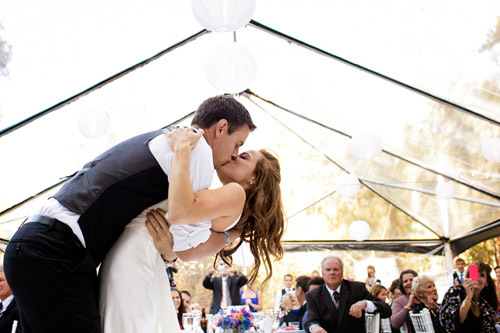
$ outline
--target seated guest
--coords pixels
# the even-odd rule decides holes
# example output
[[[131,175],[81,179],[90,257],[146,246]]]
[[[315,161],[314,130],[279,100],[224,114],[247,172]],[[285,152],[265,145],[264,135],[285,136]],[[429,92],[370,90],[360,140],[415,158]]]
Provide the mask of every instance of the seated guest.
[[[184,329],[182,323],[183,314],[186,312],[185,309],[181,295],[181,294],[176,288],[172,287],[171,288],[172,299],[174,304],[174,308],[176,309],[177,317],[181,331],[182,330]]]
[[[317,270],[313,270],[311,274],[311,277],[312,279],[320,277],[320,275],[318,271]]]
[[[19,318],[19,314],[16,302],[11,290],[5,277],[4,269],[2,265],[0,265],[0,327],[0,333],[11,333],[13,330],[14,321],[17,321],[17,328],[16,333],[22,333],[22,329],[20,325]]]
[[[387,304],[369,293],[363,282],[348,281],[343,278],[343,263],[339,256],[329,255],[323,259],[321,266],[322,268],[322,275],[325,280],[325,284],[306,293],[307,311],[305,327],[308,332],[316,333],[365,332],[365,327],[364,312],[380,312],[381,318],[388,318],[391,314],[391,310]]]
[[[469,278],[469,272],[468,270],[463,285],[452,286],[445,295],[438,311],[439,319],[444,332],[481,332],[496,333],[495,323],[498,306],[498,301],[495,291],[495,285],[491,277],[491,267],[483,262],[477,262],[479,274],[478,281],[474,281]]]
[[[403,295],[400,289],[400,282],[399,278],[392,281],[390,288],[389,286],[388,295],[389,303],[391,306],[394,300],[395,299],[400,296]]]
[[[249,308],[251,312],[255,312],[262,311],[263,307],[263,298],[262,293],[257,290],[254,289],[252,285],[248,284],[247,285],[245,289],[245,290],[240,292],[242,304],[247,305],[248,305]]]
[[[298,319],[299,323],[299,327],[302,331],[303,327],[303,324],[302,324],[305,313],[307,309],[306,296],[307,291],[308,293],[308,285],[311,279],[310,277],[305,276],[301,276],[296,279],[295,293],[299,304],[300,305]]]
[[[421,275],[413,278],[412,288],[416,301],[411,310],[415,313],[420,313],[425,307],[430,311],[431,318],[435,333],[439,333],[442,331],[438,316],[437,316],[439,305],[437,302],[438,298],[438,295],[434,280],[434,279],[429,276],[425,275]]]
[[[280,306],[283,311],[284,315],[280,319],[280,326],[287,326],[291,322],[299,322],[300,318],[300,309],[301,305],[299,302],[295,293],[286,293],[282,298],[282,302]]]
[[[412,292],[412,287],[413,279],[419,275],[413,270],[407,269],[400,274],[400,291],[403,294],[395,299],[391,306],[392,314],[390,318],[390,322],[393,329],[399,329],[406,323],[409,332],[414,332],[413,328],[409,314],[414,303],[414,296]]]
[[[307,289],[308,291],[312,290],[318,287],[323,285],[324,284],[324,280],[322,277],[319,277],[315,278],[310,278],[312,279],[308,282]]]
[[[181,296],[183,301],[184,307],[186,312],[191,312],[190,306],[191,304],[191,295],[187,290],[183,290],[182,292],[181,290]]]
[[[383,301],[386,302],[387,296],[387,289],[383,286],[379,284],[375,284],[375,285],[371,287],[370,292],[373,295]]]

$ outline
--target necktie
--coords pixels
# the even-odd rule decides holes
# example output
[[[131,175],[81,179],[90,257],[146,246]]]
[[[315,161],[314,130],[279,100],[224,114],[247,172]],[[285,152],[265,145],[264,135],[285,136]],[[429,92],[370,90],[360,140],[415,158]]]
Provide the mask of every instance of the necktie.
[[[335,307],[338,309],[339,305],[339,293],[338,291],[334,291],[333,294],[333,298]]]
[[[227,278],[222,278],[222,292],[221,307],[222,309],[226,308],[228,304],[227,303],[226,298],[227,300]]]
[[[463,277],[463,273],[460,273],[460,283],[463,283],[464,281]]]
[[[4,302],[0,301],[0,317],[2,315],[3,311],[3,303]]]

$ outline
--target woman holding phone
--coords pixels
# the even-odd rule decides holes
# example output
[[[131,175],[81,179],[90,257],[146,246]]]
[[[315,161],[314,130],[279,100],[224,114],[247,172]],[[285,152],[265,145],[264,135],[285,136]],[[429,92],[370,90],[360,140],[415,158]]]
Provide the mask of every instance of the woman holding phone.
[[[439,320],[445,332],[488,332],[497,333],[495,325],[498,302],[495,291],[495,285],[491,277],[491,267],[484,263],[478,262],[469,266],[464,283],[450,288],[444,297],[442,304],[439,309]]]

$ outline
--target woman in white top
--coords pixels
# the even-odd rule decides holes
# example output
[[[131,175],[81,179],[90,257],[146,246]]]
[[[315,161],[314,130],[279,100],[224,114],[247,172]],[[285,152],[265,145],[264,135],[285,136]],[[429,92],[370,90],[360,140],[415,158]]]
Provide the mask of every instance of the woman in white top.
[[[104,332],[178,332],[179,328],[171,296],[170,287],[163,260],[172,260],[177,256],[184,261],[195,260],[218,253],[224,259],[236,251],[243,241],[249,242],[250,248],[255,258],[255,268],[249,273],[250,281],[255,280],[261,261],[269,272],[267,279],[272,275],[271,256],[278,260],[283,254],[281,243],[284,227],[284,217],[281,199],[279,162],[273,155],[264,150],[243,152],[237,159],[218,168],[217,172],[224,187],[212,190],[204,190],[195,194],[192,189],[189,171],[190,152],[204,133],[201,129],[197,134],[190,129],[180,128],[166,134],[175,153],[171,170],[168,199],[152,207],[130,222],[103,262],[100,271],[100,310]],[[164,218],[164,210],[168,210],[168,223],[185,226],[205,221],[211,221],[211,236],[204,242],[182,251],[172,252],[172,235]],[[230,248],[224,248],[224,245],[238,238],[240,242]],[[221,246],[221,237],[228,241]],[[174,245],[177,238],[175,232],[173,238]],[[227,234],[220,233],[229,228]]]

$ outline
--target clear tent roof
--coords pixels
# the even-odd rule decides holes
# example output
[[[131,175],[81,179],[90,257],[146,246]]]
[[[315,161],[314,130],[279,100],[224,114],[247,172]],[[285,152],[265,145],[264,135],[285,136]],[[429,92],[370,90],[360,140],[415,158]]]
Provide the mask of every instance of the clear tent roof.
[[[499,1],[485,0],[474,4],[464,1],[326,1],[270,0],[258,1],[253,22],[236,33],[236,41],[251,51],[257,62],[257,75],[247,92],[237,97],[249,109],[258,127],[243,148],[271,148],[281,159],[284,202],[289,224],[285,239],[293,250],[304,244],[323,246],[356,246],[347,231],[352,220],[364,219],[371,225],[370,241],[375,248],[380,240],[387,249],[405,239],[406,250],[423,252],[438,248],[444,239],[460,239],[487,226],[485,237],[500,234],[500,164],[487,161],[481,154],[481,144],[487,138],[500,137],[500,82]],[[56,190],[55,184],[112,145],[131,136],[179,121],[189,122],[187,116],[207,97],[222,93],[211,86],[205,77],[203,66],[208,53],[222,42],[233,41],[233,34],[203,33],[194,18],[188,1],[159,0],[70,3],[58,0],[47,3],[32,1],[0,3],[0,40],[11,45],[5,75],[0,75],[0,128],[5,128],[0,137],[0,150],[4,162],[0,168],[0,237],[7,239],[32,208]],[[349,151],[350,136],[365,129],[378,133],[382,139],[384,151],[372,161],[357,160]],[[97,139],[87,139],[78,131],[78,119],[88,111],[102,112],[110,125],[106,135]],[[335,191],[335,178],[347,171],[357,175],[363,184],[356,198],[342,198]],[[447,202],[436,198],[434,188],[440,179],[452,182],[455,196]],[[45,115],[18,129],[15,124],[45,109]]]

